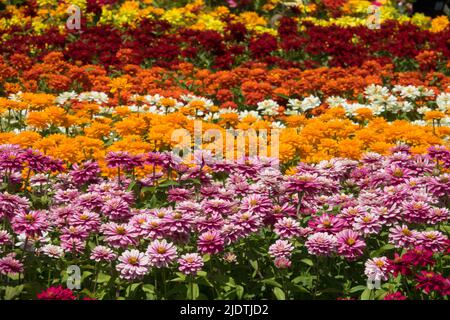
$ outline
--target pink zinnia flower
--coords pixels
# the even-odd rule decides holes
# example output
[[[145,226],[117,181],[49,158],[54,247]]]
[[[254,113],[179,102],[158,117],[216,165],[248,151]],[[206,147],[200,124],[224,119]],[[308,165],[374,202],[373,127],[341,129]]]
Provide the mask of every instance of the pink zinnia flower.
[[[107,200],[101,209],[101,212],[110,218],[111,220],[116,221],[122,221],[130,217],[130,208],[128,203],[121,198],[118,197]]]
[[[431,271],[422,270],[416,277],[417,283],[416,288],[423,291],[428,294],[432,292],[432,291],[441,292],[445,287],[449,285],[448,280],[443,277],[439,274]]]
[[[168,231],[171,234],[187,234],[190,232],[194,222],[190,214],[175,211],[171,212],[162,219],[164,226],[164,230]]]
[[[426,202],[422,201],[405,201],[403,204],[403,215],[405,219],[407,222],[416,223],[423,223],[427,221],[429,217],[431,212],[431,208]]]
[[[183,273],[187,275],[196,275],[198,271],[200,271],[204,264],[202,257],[197,253],[188,253],[190,254],[185,254],[181,256],[178,260],[179,265],[179,270]]]
[[[291,260],[283,256],[284,257],[279,257],[275,258],[274,263],[277,268],[282,269],[286,269],[290,267],[291,265]]]
[[[417,244],[422,246],[424,248],[430,250],[434,252],[440,252],[445,250],[447,246],[447,244],[448,238],[438,231],[424,231],[419,233],[418,233],[416,238],[417,240]]]
[[[28,211],[29,207],[29,203],[27,199],[17,195],[13,195],[6,193],[0,193],[0,218],[4,217],[11,218],[17,213],[22,212]]]
[[[10,274],[14,274],[21,273],[24,271],[23,265],[19,260],[15,259],[15,255],[16,254],[12,253],[2,258],[0,258],[0,274],[6,275]]]
[[[143,253],[137,250],[133,249],[134,250],[125,250],[122,254],[118,259],[120,263],[116,266],[116,270],[120,272],[120,278],[131,280],[137,279],[141,278],[147,274],[149,270],[149,264],[150,262],[148,257]]]
[[[5,230],[0,230],[0,246],[7,245],[11,243],[11,235]]]
[[[315,217],[311,220],[309,221],[308,225],[316,232],[326,232],[334,234],[339,232],[343,229],[345,225],[344,220],[341,219],[341,218],[326,214],[323,214],[323,215]]]
[[[449,210],[446,208],[442,208],[432,207],[428,217],[427,222],[429,224],[435,224],[447,221],[450,217],[450,210]]]
[[[287,218],[285,217],[283,218],[278,220],[275,225],[274,227],[274,231],[280,238],[284,238],[289,239],[300,235],[300,226],[299,222],[291,218]]]
[[[379,221],[379,216],[373,213],[371,213],[367,212],[361,216],[356,217],[354,222],[352,226],[354,230],[358,231],[365,235],[374,234],[378,233],[381,229],[382,228],[382,224],[380,220]]]
[[[252,233],[256,233],[262,226],[262,220],[260,214],[250,211],[240,211],[230,217],[230,222],[235,225],[239,227],[242,231],[242,235],[248,235]]]
[[[161,237],[164,233],[164,231],[162,219],[156,218],[152,216],[151,217],[151,218],[145,221],[143,227],[142,225],[144,236],[145,238],[153,240]]]
[[[390,293],[386,295],[383,299],[384,300],[407,300],[407,297],[405,296],[400,292],[396,292],[394,293]]]
[[[389,242],[398,248],[411,246],[416,241],[417,231],[411,230],[409,230],[408,226],[404,225],[400,226],[396,226],[389,229]]]
[[[131,245],[135,245],[137,242],[137,238],[140,232],[135,228],[128,224],[119,224],[112,222],[102,225],[101,230],[105,236],[105,241],[113,247],[116,248],[125,248]]]
[[[309,253],[315,255],[321,255],[326,256],[330,255],[335,251],[337,244],[337,240],[335,236],[327,233],[318,232],[320,233],[315,233],[309,236],[305,244]]]
[[[154,240],[149,246],[146,252],[150,259],[150,264],[158,268],[166,267],[177,258],[177,249],[172,243],[168,242],[164,239],[162,240]]]
[[[388,280],[390,271],[391,271],[392,267],[390,262],[386,257],[382,256],[383,257],[376,257],[372,259],[367,260],[365,264],[365,275],[371,280],[379,281],[383,280],[384,281]]]
[[[90,259],[95,261],[98,262],[104,261],[106,262],[110,262],[116,259],[117,255],[115,254],[111,248],[104,246],[99,245],[92,249],[90,257]]]
[[[50,287],[38,294],[37,293],[37,298],[40,300],[75,300],[76,298],[73,293],[73,291],[69,289],[65,289],[61,286],[56,286],[58,287]]]
[[[342,231],[336,235],[338,245],[337,249],[338,253],[348,259],[353,260],[362,255],[364,250],[366,246],[365,242],[359,238],[359,234],[352,230],[348,229]]]
[[[86,230],[86,232],[91,232],[98,231],[100,224],[101,223],[99,214],[89,211],[86,210],[70,216],[67,220],[68,225],[83,227],[82,228]]]
[[[200,252],[200,253],[205,254],[205,253],[214,254],[219,252],[223,250],[224,244],[224,240],[220,233],[219,232],[215,230],[210,230],[212,231],[207,231],[203,233],[199,236],[198,243],[198,248]]]
[[[294,249],[293,245],[288,241],[286,240],[277,240],[276,242],[269,247],[269,255],[274,258],[283,257],[290,258],[291,254]]]
[[[49,257],[54,258],[61,258],[64,254],[64,250],[60,246],[49,244],[48,244],[40,248],[40,253],[41,252]]]
[[[24,212],[24,211],[20,212],[13,218],[11,222],[14,232],[19,234],[24,233],[28,236],[38,236],[42,234],[42,232],[46,231],[48,226],[47,217],[46,212],[35,210],[37,211]]]

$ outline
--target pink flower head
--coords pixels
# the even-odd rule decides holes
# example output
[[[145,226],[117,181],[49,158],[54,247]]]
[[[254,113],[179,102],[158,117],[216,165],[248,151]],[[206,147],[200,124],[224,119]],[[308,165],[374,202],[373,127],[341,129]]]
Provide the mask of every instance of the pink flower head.
[[[320,233],[315,233],[309,236],[305,244],[309,253],[313,255],[327,256],[332,254],[335,250],[337,245],[337,240],[335,236],[327,233],[319,232]]]
[[[283,256],[281,257],[276,257],[274,261],[275,266],[280,269],[286,269],[290,267],[291,265],[291,260]]]
[[[118,259],[120,263],[116,265],[116,269],[120,272],[120,278],[129,280],[140,279],[148,273],[149,269],[149,264],[150,262],[148,257],[143,253],[135,249],[131,250],[125,250],[122,254]]]
[[[223,250],[224,246],[224,239],[221,235],[217,230],[211,230],[203,233],[199,236],[198,243],[198,248],[200,252],[200,253],[205,254],[205,253],[214,254],[219,252]]]
[[[95,261],[98,262],[104,261],[106,262],[110,262],[116,259],[117,255],[114,253],[112,249],[105,246],[103,246],[99,245],[92,249],[90,257],[90,259]]]
[[[196,275],[198,271],[200,271],[204,264],[202,257],[197,253],[190,253],[182,255],[178,260],[179,266],[180,273],[181,272],[187,275]]]
[[[113,222],[109,222],[101,226],[101,230],[105,237],[105,241],[113,247],[116,248],[126,248],[131,245],[135,245],[137,242],[137,238],[140,232],[135,228],[128,224],[118,224]]]
[[[390,293],[386,295],[383,299],[384,300],[407,300],[407,297],[405,296],[400,292],[396,292],[394,293]]]
[[[129,205],[126,201],[121,198],[117,197],[110,199],[108,199],[102,207],[101,212],[108,216],[111,220],[116,221],[123,221],[130,217],[130,209]]]
[[[247,235],[252,233],[256,233],[262,226],[262,222],[261,215],[257,213],[250,211],[241,211],[230,217],[230,222],[235,225],[239,227],[244,235]]]
[[[151,265],[157,267],[157,268],[166,267],[177,258],[177,248],[173,244],[168,242],[164,239],[162,240],[154,240],[149,246],[146,253],[149,257]]]
[[[366,246],[365,241],[361,240],[359,234],[352,230],[347,229],[342,231],[336,235],[337,239],[338,245],[337,249],[339,254],[350,260],[353,260],[362,255],[364,250]]]
[[[0,258],[0,274],[6,275],[10,274],[14,274],[21,273],[24,271],[23,265],[20,261],[15,258],[15,254],[10,254],[2,258]]]
[[[389,242],[398,248],[404,247],[408,247],[415,243],[416,241],[417,231],[411,230],[405,225],[401,225],[403,226],[396,226],[389,229]]]
[[[0,218],[4,217],[11,218],[18,213],[28,211],[29,207],[29,203],[27,199],[19,196],[6,193],[0,193]]]
[[[327,214],[323,214],[323,215],[315,217],[311,220],[309,221],[308,225],[317,232],[326,232],[334,234],[337,233],[342,230],[345,224],[342,218],[336,217],[332,215]]]
[[[447,244],[448,238],[440,232],[438,231],[424,231],[417,234],[417,244],[422,246],[424,248],[430,250],[434,252],[441,252],[445,250],[447,246]]]
[[[11,243],[11,235],[7,232],[9,231],[4,230],[0,230],[0,246],[7,245]]]
[[[42,232],[46,231],[48,226],[47,215],[44,211],[40,211],[36,210],[37,211],[32,211],[28,212],[22,211],[16,214],[16,216],[12,219],[11,223],[14,231],[19,234],[24,233],[28,236],[37,236],[42,234]]]
[[[384,256],[382,257],[376,257],[372,259],[367,260],[365,264],[365,275],[371,280],[379,281],[384,280],[382,281],[387,281],[389,277],[389,273],[390,273],[392,269],[390,261],[385,257]]]
[[[97,213],[85,210],[86,211],[79,212],[75,214],[70,216],[67,220],[68,224],[74,226],[78,226],[82,228],[87,232],[94,232],[98,231],[100,224],[101,223],[99,214]]]
[[[373,213],[366,212],[366,213],[361,216],[356,217],[354,222],[352,226],[353,226],[353,229],[365,235],[374,234],[378,233],[381,229],[382,228],[382,224],[379,218],[379,216]]]
[[[61,258],[64,254],[64,250],[60,246],[49,244],[47,244],[40,248],[40,253],[41,252],[45,255],[52,258]]]
[[[297,221],[292,218],[288,218],[284,217],[284,218],[278,220],[275,225],[274,228],[274,232],[281,238],[289,239],[295,237],[299,236],[300,232],[300,225]]]
[[[286,240],[277,240],[276,242],[269,247],[269,255],[274,258],[283,257],[290,258],[291,254],[294,249],[293,245],[288,241]]]
[[[422,201],[405,201],[403,205],[404,214],[403,212],[404,217],[407,222],[416,223],[424,223],[428,220],[431,213],[431,208],[426,202]]]
[[[73,291],[69,289],[65,289],[61,286],[53,286],[55,287],[50,287],[38,294],[37,293],[37,298],[40,300],[75,300],[76,298],[73,293]]]

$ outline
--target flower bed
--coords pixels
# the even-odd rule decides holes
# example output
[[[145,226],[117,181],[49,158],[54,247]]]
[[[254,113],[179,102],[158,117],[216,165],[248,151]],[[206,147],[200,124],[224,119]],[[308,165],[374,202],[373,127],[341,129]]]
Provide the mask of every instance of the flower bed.
[[[313,0],[309,1],[145,1],[87,0],[67,1],[29,0],[0,4],[0,298],[65,300],[120,299],[448,299],[450,288],[448,269],[449,252],[450,130],[449,20],[445,15],[432,18],[408,12],[408,6],[398,1]],[[69,5],[81,14],[80,29],[67,26]]]

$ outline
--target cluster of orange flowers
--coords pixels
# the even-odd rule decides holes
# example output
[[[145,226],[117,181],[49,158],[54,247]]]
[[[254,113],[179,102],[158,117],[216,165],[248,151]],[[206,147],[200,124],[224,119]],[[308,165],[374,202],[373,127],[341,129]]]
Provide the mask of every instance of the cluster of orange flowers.
[[[193,135],[195,118],[190,116],[205,105],[201,99],[195,100],[171,113],[161,114],[150,112],[137,112],[130,106],[121,106],[113,108],[110,112],[105,112],[105,108],[94,102],[76,102],[69,105],[55,105],[55,96],[48,94],[22,93],[19,101],[0,98],[0,110],[8,110],[16,115],[17,130],[0,132],[0,144],[9,143],[38,149],[46,154],[63,160],[68,163],[76,163],[93,158],[101,161],[108,151],[128,151],[135,154],[153,151],[171,150],[179,141],[172,141],[172,133],[177,129],[185,129]],[[365,114],[364,110],[360,110],[361,123],[356,123],[347,117],[344,109],[340,107],[328,108],[318,107],[324,109],[317,117],[309,117],[303,114],[297,115],[281,115],[278,119],[286,125],[280,130],[279,143],[279,154],[281,162],[288,164],[298,161],[316,162],[335,157],[358,159],[364,152],[371,151],[385,154],[398,143],[406,143],[412,146],[412,152],[423,153],[430,145],[443,144],[450,134],[450,128],[444,126],[434,129],[429,126],[416,126],[405,120],[388,121],[381,117],[374,117],[371,113]],[[232,112],[223,112],[215,120],[202,120],[202,132],[215,128],[225,134],[226,128],[265,130],[271,131],[272,123],[269,119],[259,119],[249,114],[243,118]],[[174,106],[176,100],[171,98],[163,98],[159,103],[168,107]],[[208,140],[203,146],[208,149]]]

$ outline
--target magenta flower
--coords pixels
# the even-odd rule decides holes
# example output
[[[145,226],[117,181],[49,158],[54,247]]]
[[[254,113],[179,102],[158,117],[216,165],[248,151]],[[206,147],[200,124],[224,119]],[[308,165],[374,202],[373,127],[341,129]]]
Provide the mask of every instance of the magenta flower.
[[[116,269],[120,272],[120,278],[124,279],[131,280],[139,279],[143,277],[148,273],[149,269],[150,262],[148,257],[143,253],[137,250],[133,249],[124,251],[118,259],[120,263],[116,265]]]
[[[101,208],[101,212],[108,216],[111,220],[116,221],[123,221],[130,217],[131,214],[129,204],[124,200],[121,198],[118,197],[107,200]]]
[[[395,226],[389,229],[389,242],[398,248],[404,247],[408,247],[412,245],[416,242],[416,238],[418,233],[417,231],[411,230],[405,225],[401,225],[403,226]]]
[[[116,248],[126,248],[131,245],[135,245],[137,242],[137,238],[139,234],[138,230],[130,225],[126,224],[118,224],[113,222],[109,222],[101,226],[101,231],[105,237],[105,241],[113,247]]]
[[[361,216],[356,217],[352,226],[354,230],[355,230],[365,235],[375,234],[379,232],[382,228],[382,224],[379,218],[376,214],[367,212]]]
[[[5,230],[0,230],[0,246],[9,245],[11,242],[11,235]]]
[[[37,294],[37,298],[40,300],[75,300],[76,298],[74,295],[73,291],[69,289],[65,289],[61,286],[56,286],[58,287],[50,287],[43,291]]]
[[[337,250],[339,254],[350,260],[353,260],[362,255],[364,250],[366,246],[365,241],[361,240],[359,234],[352,230],[347,229],[340,232],[336,235],[337,241],[338,247],[337,245]]]
[[[281,257],[277,257],[274,259],[274,263],[277,268],[280,269],[286,269],[290,268],[292,263],[291,260],[283,256]]]
[[[22,262],[21,262],[15,258],[15,255],[16,254],[12,253],[2,258],[0,258],[0,274],[6,275],[11,274],[13,274],[22,273],[24,270]]]
[[[335,236],[327,233],[319,232],[320,233],[315,233],[309,236],[305,244],[309,253],[313,255],[324,256],[328,256],[332,254],[336,249],[337,244],[337,240]]]
[[[38,236],[42,234],[42,232],[46,231],[48,227],[47,215],[44,211],[40,211],[36,210],[37,211],[32,211],[28,212],[28,213],[24,211],[17,213],[11,222],[14,232],[18,234],[24,233],[28,236],[32,237],[34,236]]]
[[[434,252],[441,252],[443,251],[447,248],[447,244],[448,238],[440,232],[438,231],[424,231],[417,234],[417,245],[421,245],[424,248],[430,250]]]
[[[340,231],[345,227],[345,223],[341,218],[333,216],[334,215],[323,214],[323,215],[315,217],[311,220],[308,222],[309,227],[315,230],[315,232],[325,232],[334,234],[339,232]]]
[[[120,151],[121,152],[109,152],[106,157],[106,160],[108,167],[113,168],[119,168],[126,171],[132,170],[132,169],[143,165],[143,160],[141,156],[137,156],[129,154],[128,152],[124,152]]]
[[[97,232],[101,223],[99,214],[89,211],[84,211],[78,213],[74,215],[69,216],[67,219],[67,223],[72,226],[79,227],[83,228],[86,232]]]
[[[88,183],[94,183],[98,181],[98,177],[100,173],[100,169],[96,161],[86,161],[80,166],[74,164],[70,172],[73,182],[78,185],[82,185]]]
[[[162,240],[154,240],[149,246],[146,252],[149,258],[150,265],[159,268],[164,267],[168,267],[170,263],[172,263],[177,257],[177,249],[172,243],[168,242],[164,239]]]
[[[207,231],[203,233],[199,236],[198,243],[198,248],[200,252],[200,253],[204,254],[208,253],[210,254],[214,254],[219,252],[223,250],[224,246],[224,240],[220,233],[219,232],[215,230],[210,230],[212,231]]]
[[[289,239],[299,236],[300,232],[300,224],[295,220],[291,218],[287,218],[285,217],[283,218],[278,220],[274,226],[274,231],[280,238]]]
[[[390,293],[386,295],[383,299],[384,300],[407,300],[407,297],[405,296],[400,292],[396,292],[394,293]]]
[[[106,262],[110,262],[116,259],[117,255],[114,253],[112,249],[105,246],[103,246],[99,245],[92,249],[90,257],[90,259],[95,261],[98,262],[104,261]]]
[[[178,260],[179,268],[180,272],[181,272],[187,275],[196,275],[198,271],[200,271],[202,268],[204,264],[202,257],[197,253],[189,253],[181,256]]]
[[[276,242],[269,247],[269,255],[274,258],[284,257],[286,258],[290,258],[293,250],[295,250],[293,246],[289,241],[285,240],[277,240]]]
[[[25,212],[29,210],[29,203],[27,199],[16,195],[12,195],[7,193],[0,193],[0,218],[5,217],[10,219],[16,214],[21,212]]]
[[[375,257],[375,258],[367,260],[365,264],[365,274],[368,278],[369,279],[375,281],[387,281],[389,277],[389,273],[390,273],[392,269],[390,261],[385,257]]]

